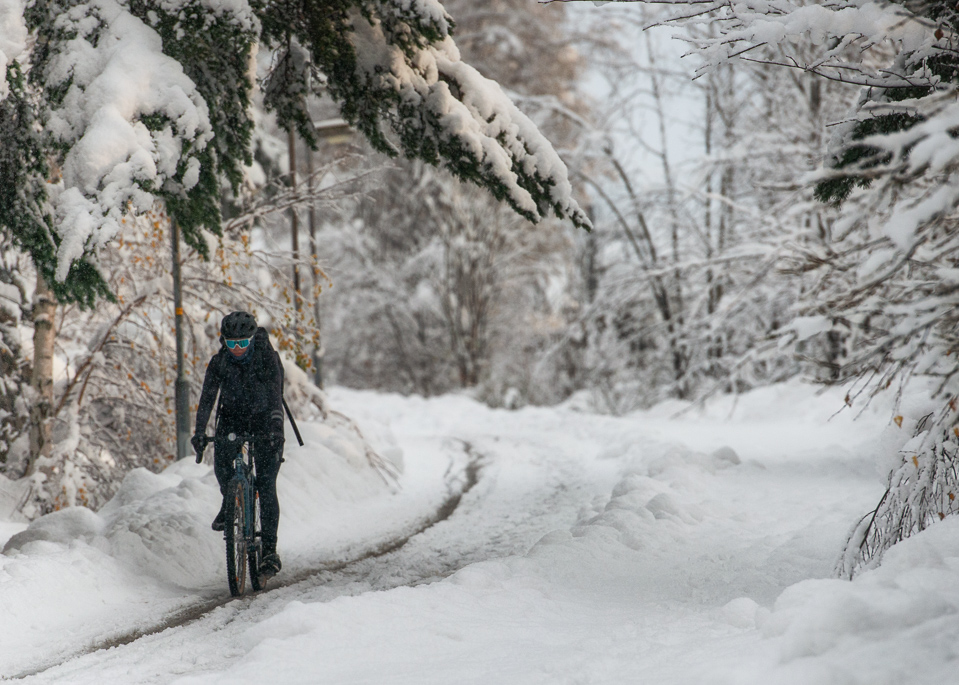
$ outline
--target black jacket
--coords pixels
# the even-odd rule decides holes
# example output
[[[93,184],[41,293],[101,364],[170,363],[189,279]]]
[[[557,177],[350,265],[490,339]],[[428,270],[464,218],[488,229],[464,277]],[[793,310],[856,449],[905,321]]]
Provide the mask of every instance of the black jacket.
[[[267,415],[278,416],[282,431],[283,403],[283,368],[278,353],[272,348],[267,331],[260,326],[253,337],[253,349],[242,360],[237,360],[225,345],[213,356],[207,368],[197,410],[195,434],[204,434],[218,391],[217,422],[226,421],[232,424]]]

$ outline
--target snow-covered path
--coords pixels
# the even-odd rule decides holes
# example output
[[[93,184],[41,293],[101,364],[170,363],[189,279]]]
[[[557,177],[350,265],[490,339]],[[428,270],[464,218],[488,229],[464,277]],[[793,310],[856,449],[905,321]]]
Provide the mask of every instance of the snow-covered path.
[[[619,419],[562,409],[490,410],[460,396],[424,400],[336,390],[333,405],[364,423],[387,423],[406,454],[406,490],[421,488],[436,464],[467,447],[478,465],[477,480],[452,514],[394,551],[220,607],[193,622],[70,661],[27,678],[27,682],[228,683],[623,683],[859,682],[836,645],[867,645],[857,653],[863,665],[900,658],[881,641],[896,637],[898,616],[877,593],[852,598],[865,585],[829,579],[848,527],[875,502],[882,489],[873,464],[876,441],[886,421],[878,410],[854,423],[845,417],[826,423],[836,398],[814,398],[808,389],[788,386],[752,394],[738,405],[717,403],[706,413],[675,419],[669,406]],[[287,541],[286,558],[316,553],[297,546]],[[837,617],[824,598],[833,598],[847,612]],[[872,631],[864,641],[857,630]]]

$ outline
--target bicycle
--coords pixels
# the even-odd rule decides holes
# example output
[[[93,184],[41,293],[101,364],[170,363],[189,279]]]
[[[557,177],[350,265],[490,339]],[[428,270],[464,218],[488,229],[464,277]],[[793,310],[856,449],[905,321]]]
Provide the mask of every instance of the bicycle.
[[[235,472],[227,487],[225,498],[225,524],[224,533],[228,581],[231,595],[235,597],[244,594],[248,568],[252,590],[260,592],[269,576],[263,576],[258,572],[262,554],[262,541],[259,496],[255,486],[256,480],[255,465],[250,447],[253,436],[248,433],[229,433],[225,439],[230,443],[236,443],[237,450],[234,459]],[[215,439],[204,435],[203,449]]]

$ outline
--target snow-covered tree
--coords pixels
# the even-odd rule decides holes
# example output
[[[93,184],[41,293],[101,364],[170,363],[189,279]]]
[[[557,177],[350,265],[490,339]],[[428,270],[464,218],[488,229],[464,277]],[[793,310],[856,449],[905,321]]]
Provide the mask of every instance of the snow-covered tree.
[[[564,281],[571,250],[564,230],[550,221],[533,231],[523,229],[523,219],[449,176],[418,163],[372,177],[362,199],[345,218],[326,213],[319,239],[334,287],[321,298],[329,375],[337,383],[430,395],[461,387],[475,388],[489,401],[498,405],[509,386],[522,393],[523,400],[541,399],[531,377],[550,321],[555,333],[561,333],[565,323],[554,312],[557,284]]]
[[[663,37],[663,29],[641,30],[664,16],[645,7],[606,7],[596,22],[619,25],[622,46],[608,39],[594,53],[594,64],[607,85],[606,106],[584,133],[591,144],[580,146],[589,162],[581,173],[590,188],[597,229],[584,250],[583,316],[568,338],[572,346],[585,344],[586,364],[600,406],[616,413],[669,396],[696,398],[712,390],[742,390],[796,373],[800,366],[772,342],[771,336],[791,319],[790,310],[802,289],[801,279],[785,278],[777,267],[790,242],[802,242],[812,226],[827,223],[831,209],[814,201],[811,188],[796,182],[796,175],[816,169],[824,151],[822,128],[828,117],[842,112],[850,97],[835,93],[841,86],[820,86],[807,75],[796,77],[762,63],[728,62],[692,80],[693,71],[676,68],[678,54]],[[803,352],[812,358],[823,351],[808,341]],[[689,36],[700,36],[714,27],[689,27]],[[810,48],[799,41],[794,50]]]
[[[311,123],[295,105],[307,71],[315,76],[306,86],[325,89],[340,105],[344,116],[367,136],[376,149],[445,165],[461,178],[480,185],[534,222],[553,212],[583,227],[589,224],[571,196],[565,168],[546,139],[496,86],[462,61],[452,40],[452,23],[438,1],[377,1],[236,3],[115,1],[68,2],[38,0],[23,14],[24,26],[37,38],[31,51],[22,39],[7,55],[7,95],[14,120],[13,143],[19,167],[21,195],[7,213],[27,218],[3,221],[33,256],[61,300],[78,299],[88,305],[108,291],[96,268],[96,252],[121,232],[121,218],[128,212],[147,212],[159,200],[182,229],[187,243],[202,253],[201,227],[218,234],[220,177],[236,187],[250,158],[252,72],[250,62],[254,46],[279,47],[278,64],[267,84],[267,101],[277,108],[282,126],[295,125],[307,141],[312,141]],[[23,63],[29,63],[29,84],[21,77]]]
[[[859,103],[834,130],[826,166],[813,180],[819,199],[840,206],[837,220],[827,228],[827,241],[802,244],[792,256],[794,270],[805,273],[808,285],[790,333],[794,339],[822,335],[845,339],[846,356],[835,359],[833,381],[855,383],[846,400],[852,406],[890,388],[899,393],[917,379],[935,379],[930,392],[936,403],[913,421],[915,437],[903,450],[901,465],[891,470],[888,492],[853,533],[841,569],[846,575],[877,561],[890,545],[955,511],[955,437],[957,384],[956,379],[957,271],[959,200],[956,92],[959,84],[956,56],[959,17],[954,6],[943,2],[890,3],[856,2],[664,2],[674,7],[673,20],[693,26],[714,25],[716,34],[690,41],[703,58],[702,74],[734,61],[763,62],[862,87]],[[798,53],[791,46],[810,35],[819,49]],[[763,51],[774,44],[782,47],[778,56]],[[896,415],[897,424],[906,425],[902,414]]]

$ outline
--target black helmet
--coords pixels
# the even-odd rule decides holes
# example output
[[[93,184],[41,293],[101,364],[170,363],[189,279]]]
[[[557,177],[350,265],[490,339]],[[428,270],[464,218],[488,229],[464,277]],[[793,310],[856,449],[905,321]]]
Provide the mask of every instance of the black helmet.
[[[222,337],[228,339],[241,339],[253,337],[257,329],[257,324],[255,319],[250,313],[242,311],[235,311],[224,317],[221,323],[220,330]]]

